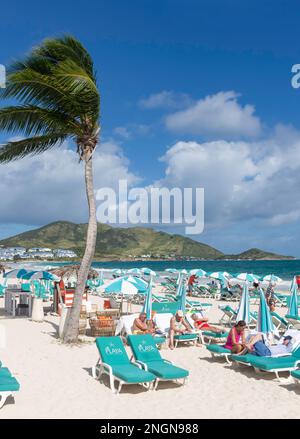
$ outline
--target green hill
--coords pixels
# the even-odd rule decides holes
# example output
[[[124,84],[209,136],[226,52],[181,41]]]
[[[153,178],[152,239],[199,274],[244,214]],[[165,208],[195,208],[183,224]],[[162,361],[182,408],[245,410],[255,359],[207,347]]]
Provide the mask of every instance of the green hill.
[[[290,256],[285,256],[276,254],[271,252],[267,252],[256,248],[253,248],[239,254],[233,255],[225,255],[220,258],[225,259],[242,259],[269,260],[277,260],[284,259],[282,260],[290,259],[294,259],[294,257]]]
[[[223,253],[210,246],[179,235],[173,235],[162,232],[157,232],[150,228],[143,228],[139,227],[129,228],[119,228],[101,224],[98,224],[97,246],[95,256],[98,258],[126,258],[130,256],[140,256],[144,254],[149,254],[162,257],[169,255],[210,259],[215,259],[221,257]],[[75,224],[70,222],[58,221],[34,230],[29,231],[0,241],[0,245],[9,246],[40,247],[60,248],[71,249],[77,252],[80,257],[83,253],[87,228],[87,224]]]

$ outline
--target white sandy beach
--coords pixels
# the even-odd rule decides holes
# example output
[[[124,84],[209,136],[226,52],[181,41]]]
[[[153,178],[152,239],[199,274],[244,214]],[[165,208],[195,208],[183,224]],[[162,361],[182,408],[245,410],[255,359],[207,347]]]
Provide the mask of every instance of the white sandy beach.
[[[72,347],[62,345],[56,338],[58,318],[47,314],[44,323],[35,323],[23,317],[13,318],[3,317],[3,298],[0,303],[1,312],[0,324],[5,326],[7,340],[6,349],[0,349],[0,357],[4,365],[9,367],[20,383],[21,387],[14,400],[9,400],[0,412],[0,418],[168,418],[300,418],[300,387],[293,384],[280,384],[269,376],[255,374],[252,368],[225,365],[223,361],[213,361],[205,347],[179,347],[172,351],[163,348],[162,355],[190,371],[190,377],[186,387],[181,387],[168,383],[161,383],[156,392],[146,392],[141,386],[124,386],[119,396],[113,395],[107,384],[102,384],[91,377],[91,367],[97,362],[98,354],[94,342]],[[205,300],[214,304],[209,313],[210,321],[217,323],[222,314],[218,307],[220,302]],[[91,301],[99,303],[101,299],[91,296]],[[286,308],[278,310],[283,314]]]

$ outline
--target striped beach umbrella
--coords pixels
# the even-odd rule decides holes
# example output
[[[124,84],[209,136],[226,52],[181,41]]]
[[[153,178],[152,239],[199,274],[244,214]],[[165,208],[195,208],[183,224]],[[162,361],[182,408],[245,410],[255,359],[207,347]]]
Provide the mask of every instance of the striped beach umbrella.
[[[205,277],[207,273],[207,272],[201,269],[194,269],[190,270],[189,274],[192,275],[196,275],[198,277]]]
[[[252,273],[240,273],[235,277],[238,279],[243,281],[252,282],[257,282],[259,280],[259,276],[256,275]]]
[[[144,275],[155,276],[156,276],[156,272],[155,272],[149,268],[145,267],[141,269],[141,271]]]
[[[28,271],[24,269],[15,269],[6,273],[5,273],[3,277],[9,279],[15,278],[17,279],[21,279]]]
[[[298,294],[298,289],[296,281],[296,277],[294,277],[291,285],[290,292],[291,296],[290,298],[290,302],[289,306],[288,315],[298,317],[298,299],[297,292]]]
[[[125,276],[121,279],[127,280],[126,281],[131,283],[137,288],[139,292],[146,292],[148,288],[148,283],[142,279],[137,277],[129,276]]]
[[[114,274],[118,276],[123,276],[121,275],[125,274],[125,270],[117,269],[115,269],[111,272]]]
[[[179,271],[175,268],[168,268],[164,270],[167,272],[172,273],[176,273]]]
[[[211,273],[207,273],[207,276],[214,279],[218,280],[224,283],[225,283],[229,280],[229,276],[227,275],[230,273],[224,272],[213,272]]]
[[[251,319],[250,314],[250,308],[249,291],[248,284],[249,283],[245,282],[238,309],[236,319],[237,322],[241,320],[245,321],[247,325],[249,324]]]
[[[282,279],[279,277],[273,274],[270,274],[265,276],[261,279],[265,282],[278,283],[282,282]]]
[[[138,288],[132,283],[122,278],[117,278],[119,279],[114,280],[105,288],[105,292],[108,293],[121,293],[127,295],[134,295],[138,293]]]
[[[46,280],[58,282],[60,281],[60,278],[52,273],[45,271],[31,271],[33,272],[28,272],[22,276],[22,279],[25,280]]]
[[[141,275],[142,273],[140,269],[138,268],[131,268],[133,269],[128,269],[127,272],[127,274],[137,275]]]
[[[273,324],[270,312],[268,305],[267,305],[264,293],[262,289],[259,290],[260,298],[260,302],[258,316],[257,324],[256,328],[258,332],[263,332],[261,333],[267,334],[276,332],[276,331]]]
[[[147,317],[147,321],[151,319],[152,307],[152,278],[151,278],[146,292],[146,296],[145,301],[143,307],[143,312],[146,313]]]

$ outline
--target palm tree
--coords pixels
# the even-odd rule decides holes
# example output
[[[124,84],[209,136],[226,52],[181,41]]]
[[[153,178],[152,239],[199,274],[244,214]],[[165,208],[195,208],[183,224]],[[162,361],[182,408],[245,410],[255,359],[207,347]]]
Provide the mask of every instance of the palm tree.
[[[93,178],[92,157],[98,142],[100,109],[100,96],[97,84],[92,58],[80,42],[72,36],[65,36],[58,38],[45,40],[28,54],[23,60],[15,62],[7,69],[6,88],[1,90],[0,95],[3,99],[14,99],[20,104],[0,109],[0,129],[15,135],[22,136],[21,140],[9,141],[0,148],[0,164],[19,159],[29,155],[39,154],[54,147],[61,146],[65,140],[70,139],[76,143],[79,160],[84,163],[86,191],[89,209],[89,218],[85,251],[78,274],[78,280],[75,292],[74,303],[66,323],[66,329],[64,335],[64,342],[68,343],[77,342],[81,303],[86,281],[95,250],[97,231],[96,209],[93,185]],[[59,148],[57,154],[59,160]]]

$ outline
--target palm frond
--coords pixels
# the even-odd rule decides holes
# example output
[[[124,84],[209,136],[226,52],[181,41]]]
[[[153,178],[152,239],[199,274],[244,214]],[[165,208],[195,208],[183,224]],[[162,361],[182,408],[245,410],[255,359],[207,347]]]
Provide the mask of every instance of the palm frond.
[[[59,146],[66,138],[65,134],[48,135],[35,137],[24,139],[17,141],[12,141],[5,144],[0,147],[0,163],[5,163],[19,159],[24,157],[28,155],[34,155],[39,154],[57,145]]]

